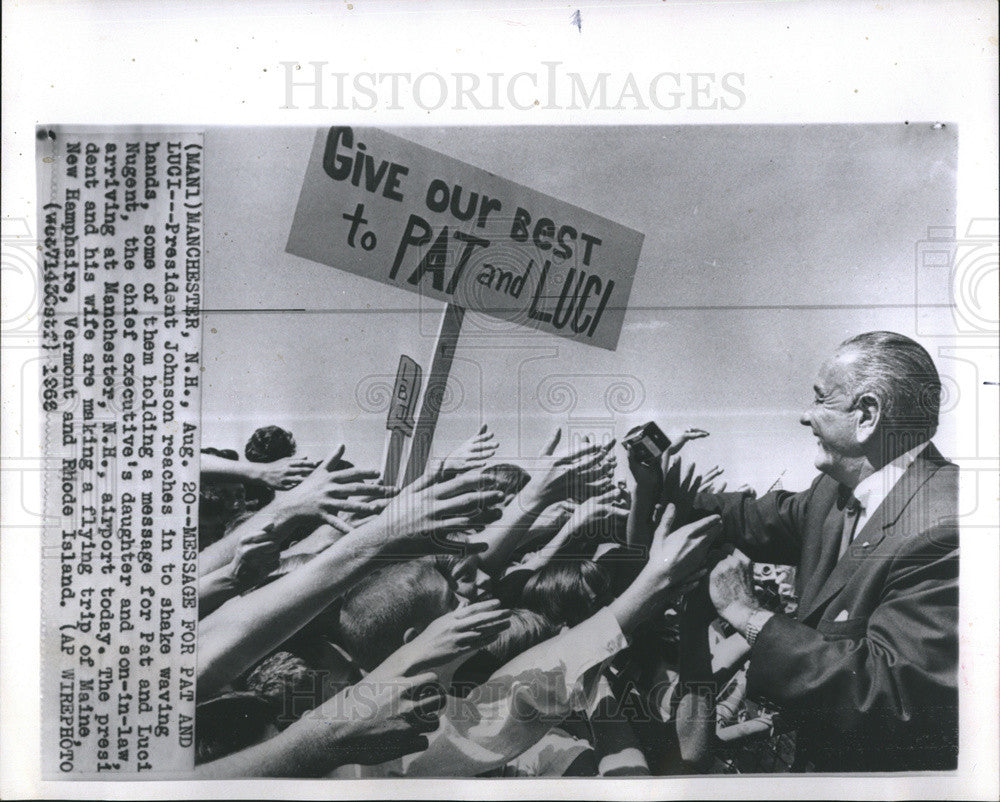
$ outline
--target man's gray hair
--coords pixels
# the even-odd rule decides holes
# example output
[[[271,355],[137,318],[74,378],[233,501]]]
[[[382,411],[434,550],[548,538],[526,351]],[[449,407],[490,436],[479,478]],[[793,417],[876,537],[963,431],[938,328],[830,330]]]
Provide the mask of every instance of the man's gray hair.
[[[851,351],[857,355],[850,369],[855,400],[864,394],[871,394],[880,400],[884,430],[910,434],[921,440],[931,438],[937,430],[942,388],[939,374],[928,352],[915,341],[901,334],[885,331],[876,331],[861,334],[846,340],[838,346],[838,352]]]

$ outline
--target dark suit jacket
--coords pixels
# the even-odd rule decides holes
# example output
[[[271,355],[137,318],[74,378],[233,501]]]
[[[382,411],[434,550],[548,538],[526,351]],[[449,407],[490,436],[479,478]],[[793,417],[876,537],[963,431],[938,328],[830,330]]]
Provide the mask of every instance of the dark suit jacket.
[[[955,769],[957,760],[958,560],[957,497],[958,470],[929,443],[856,536],[842,559],[838,559],[842,518],[836,514],[838,482],[822,474],[805,493],[773,492],[755,500],[736,493],[700,497],[698,506],[723,516],[726,536],[755,561],[798,565],[797,582],[800,601],[797,620],[777,614],[763,627],[751,651],[747,692],[780,705],[798,726],[798,765],[818,771],[890,771]]]

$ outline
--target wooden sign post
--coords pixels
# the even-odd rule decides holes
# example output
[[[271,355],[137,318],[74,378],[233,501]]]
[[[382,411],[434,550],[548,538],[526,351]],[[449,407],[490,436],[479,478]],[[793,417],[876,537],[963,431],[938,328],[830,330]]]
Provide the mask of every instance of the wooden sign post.
[[[465,313],[465,308],[449,303],[443,313],[427,383],[413,435],[413,439],[403,484],[407,485],[420,476],[425,469],[445,392]]]
[[[406,438],[414,432],[414,420],[413,415],[420,392],[422,371],[418,363],[408,356],[401,355],[387,417],[386,426],[389,434],[381,480],[388,485],[396,485]]]

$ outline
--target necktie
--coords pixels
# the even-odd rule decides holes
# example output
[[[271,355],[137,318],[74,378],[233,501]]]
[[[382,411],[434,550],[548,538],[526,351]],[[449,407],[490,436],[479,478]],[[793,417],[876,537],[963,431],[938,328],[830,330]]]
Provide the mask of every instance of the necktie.
[[[844,516],[839,555],[842,557],[846,552],[853,539],[855,533],[855,529],[861,512],[861,503],[854,497],[849,488],[842,487],[840,502],[843,508]]]

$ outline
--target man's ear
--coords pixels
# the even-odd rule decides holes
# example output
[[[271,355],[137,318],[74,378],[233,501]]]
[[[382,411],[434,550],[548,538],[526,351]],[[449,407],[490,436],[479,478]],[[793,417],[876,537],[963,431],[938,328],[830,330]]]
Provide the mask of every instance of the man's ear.
[[[857,425],[858,440],[863,443],[869,441],[876,431],[881,420],[881,403],[875,395],[870,393],[865,393],[859,397],[856,403],[856,408],[859,414]]]
[[[405,644],[410,642],[419,634],[414,627],[410,627],[404,632],[403,637],[403,643]]]

